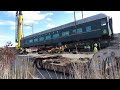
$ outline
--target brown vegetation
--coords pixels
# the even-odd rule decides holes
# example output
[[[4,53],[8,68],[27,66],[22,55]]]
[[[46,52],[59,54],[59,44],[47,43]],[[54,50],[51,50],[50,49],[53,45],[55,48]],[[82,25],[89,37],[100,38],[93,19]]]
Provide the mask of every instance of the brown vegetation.
[[[72,71],[71,76],[73,76],[74,79],[120,79],[120,57],[107,57],[106,59],[100,62],[96,62],[99,60],[93,61],[95,60],[91,60],[85,61],[84,59],[84,62],[82,61],[78,63],[72,63],[72,67],[73,67]]]
[[[31,61],[30,63],[29,59],[27,60],[20,60],[20,61],[16,58],[16,54],[15,50],[11,47],[5,46],[5,47],[0,49],[0,79],[31,79],[36,78],[35,75],[35,68],[33,68],[33,65]],[[18,63],[21,63],[19,66]]]
[[[99,60],[86,59],[74,60],[76,61],[80,62],[78,63],[75,62],[71,63],[72,67],[70,69],[69,67],[70,77],[72,79],[120,79],[120,57],[115,57],[111,56],[106,58],[104,58],[106,59],[100,62],[96,62]],[[33,68],[33,64],[29,59],[29,58],[26,60],[22,59],[20,60],[16,57],[16,53],[14,49],[6,46],[6,47],[0,49],[0,79],[35,79],[37,78],[36,74],[36,70],[37,69]],[[99,66],[99,70],[98,68]]]

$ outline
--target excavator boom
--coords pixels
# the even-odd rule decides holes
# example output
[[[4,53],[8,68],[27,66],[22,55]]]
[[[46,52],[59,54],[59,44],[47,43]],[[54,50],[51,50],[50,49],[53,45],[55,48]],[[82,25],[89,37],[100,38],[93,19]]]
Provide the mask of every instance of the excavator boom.
[[[22,11],[16,11],[16,25],[17,23],[16,27],[17,25],[16,32],[16,39],[15,40],[17,44],[16,47],[16,49],[20,49],[21,44],[20,43],[20,42],[22,38],[22,30],[23,20]]]

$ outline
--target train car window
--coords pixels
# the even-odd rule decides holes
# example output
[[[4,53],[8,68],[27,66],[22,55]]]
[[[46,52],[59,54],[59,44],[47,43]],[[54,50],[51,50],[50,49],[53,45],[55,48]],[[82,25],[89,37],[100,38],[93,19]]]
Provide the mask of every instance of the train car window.
[[[33,39],[31,39],[30,38],[29,43],[33,43]]]
[[[91,26],[87,26],[86,28],[86,32],[90,32],[91,30]]]
[[[82,33],[82,28],[78,28],[80,29],[77,29],[77,33]]]
[[[38,38],[34,38],[34,42],[38,42]]]
[[[65,31],[67,32],[62,32],[62,36],[68,36],[69,35],[69,31]]]
[[[69,31],[66,31],[66,35],[69,35]]]
[[[27,40],[26,39],[25,44],[27,44]]]
[[[62,45],[61,41],[59,44],[58,42],[58,46],[61,46]]]
[[[46,40],[50,40],[51,38],[50,34],[49,36],[46,36]]]
[[[38,40],[43,41],[44,39],[44,37],[40,37],[40,39]]]
[[[54,33],[53,38],[55,38],[59,37],[59,34],[55,34]]]
[[[105,26],[106,24],[106,20],[104,19],[102,20],[101,21],[101,26]]]
[[[76,30],[73,30],[73,33],[76,33]]]

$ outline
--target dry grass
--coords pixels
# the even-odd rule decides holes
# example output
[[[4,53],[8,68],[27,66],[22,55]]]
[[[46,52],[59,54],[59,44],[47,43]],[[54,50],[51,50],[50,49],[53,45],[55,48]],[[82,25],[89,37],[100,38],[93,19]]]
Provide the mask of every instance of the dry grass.
[[[108,57],[102,61],[99,61],[97,60],[95,61],[91,59],[92,60],[89,60],[85,62],[82,61],[78,63],[72,63],[72,71],[75,73],[71,73],[71,76],[75,79],[120,79],[120,57],[114,57],[110,56]],[[95,62],[97,61],[98,61],[98,62]]]
[[[91,60],[87,61],[79,61],[78,63],[74,62],[71,63],[71,67],[70,76],[72,76],[73,79],[90,79],[94,78],[93,69],[91,67]]]
[[[88,59],[90,60],[81,60],[83,61],[77,60],[80,62],[78,63],[71,63],[72,68],[69,68],[70,75],[70,79],[120,79],[120,57],[107,56],[109,57],[105,58],[103,61]],[[0,79],[39,79],[37,75],[36,77],[36,70],[33,66],[33,64],[30,60],[29,58],[25,59],[18,59],[18,57],[16,57],[16,52],[12,49],[8,47],[3,47],[5,48],[0,49]],[[96,61],[100,61],[98,62],[96,64]],[[57,78],[57,74],[56,72],[56,76]],[[49,75],[49,72],[48,73]]]
[[[38,78],[34,76],[36,75],[35,72],[35,68],[33,68],[33,66],[32,62],[30,62],[29,58],[26,60],[27,59],[23,60],[25,59],[19,60],[20,59],[16,58],[16,54],[14,50],[12,48],[8,47],[3,47],[5,48],[0,49],[0,79],[36,79]]]

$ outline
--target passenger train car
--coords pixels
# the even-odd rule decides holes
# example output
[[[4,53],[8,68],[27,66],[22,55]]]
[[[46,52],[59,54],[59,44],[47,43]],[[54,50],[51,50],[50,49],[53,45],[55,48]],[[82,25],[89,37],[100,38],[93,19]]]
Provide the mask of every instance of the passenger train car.
[[[24,48],[34,47],[49,46],[58,46],[68,44],[74,43],[78,43],[82,46],[78,46],[81,47],[87,44],[93,45],[93,43],[99,43],[101,48],[107,47],[108,45],[108,41],[110,41],[113,37],[112,19],[112,18],[104,14],[98,14],[96,15],[79,20],[76,21],[76,25],[75,22],[71,22],[67,24],[62,25],[48,30],[44,30],[44,31],[27,36],[22,38],[21,43],[21,47]]]

